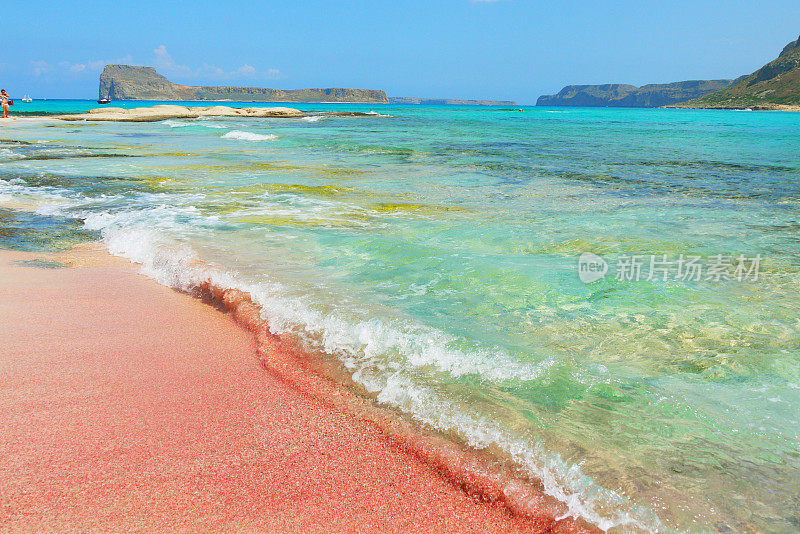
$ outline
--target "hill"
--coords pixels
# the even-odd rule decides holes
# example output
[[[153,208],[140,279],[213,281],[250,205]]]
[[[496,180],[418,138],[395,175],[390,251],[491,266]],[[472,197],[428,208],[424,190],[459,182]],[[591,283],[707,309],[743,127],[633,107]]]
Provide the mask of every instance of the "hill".
[[[735,109],[751,108],[756,109],[786,109],[792,106],[800,106],[800,37],[798,40],[790,43],[784,48],[777,58],[751,74],[743,77],[730,87],[674,106],[684,108],[712,108]]]
[[[343,88],[285,90],[265,88],[229,86],[186,86],[173,83],[150,67],[123,65],[106,65],[100,77],[99,97],[113,100],[200,101],[206,100],[213,101],[282,102],[341,102],[388,103],[386,92],[378,90]]]
[[[572,85],[564,87],[557,95],[543,95],[537,101],[537,106],[613,107],[641,107],[646,108],[666,106],[715,92],[728,87],[736,81],[733,80],[692,80],[662,84],[649,84],[640,87],[624,84],[584,85]]]

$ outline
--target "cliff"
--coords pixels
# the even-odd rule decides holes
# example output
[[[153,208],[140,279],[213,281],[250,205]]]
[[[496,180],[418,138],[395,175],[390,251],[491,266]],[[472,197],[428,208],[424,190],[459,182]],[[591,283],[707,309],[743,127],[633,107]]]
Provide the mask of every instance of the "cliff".
[[[537,106],[613,107],[641,107],[645,108],[660,107],[688,100],[730,87],[734,80],[691,80],[664,84],[650,84],[639,87],[633,85],[619,84],[591,85],[573,85],[564,87],[558,94],[541,96],[537,101]]]
[[[459,105],[482,106],[516,106],[517,102],[511,101],[487,100],[471,100],[449,99],[436,99],[412,97],[389,97],[389,103],[394,104],[434,105]]]
[[[730,87],[674,106],[685,108],[725,108],[740,109],[744,108],[767,109],[778,109],[800,105],[800,37],[798,40],[790,43],[784,48],[777,58],[751,74],[743,77]]]
[[[100,76],[99,97],[114,100],[198,101],[204,100],[219,101],[224,100],[256,102],[342,102],[389,103],[385,91],[377,90],[342,88],[282,90],[278,89],[228,86],[186,86],[173,83],[150,67],[122,65],[107,65]]]

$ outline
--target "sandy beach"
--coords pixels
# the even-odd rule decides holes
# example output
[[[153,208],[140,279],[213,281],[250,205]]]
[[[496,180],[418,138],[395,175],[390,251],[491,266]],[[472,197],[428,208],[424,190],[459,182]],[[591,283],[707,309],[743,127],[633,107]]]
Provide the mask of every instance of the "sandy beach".
[[[513,532],[576,531],[575,523],[554,521],[543,514],[523,518],[500,500],[485,503],[475,491],[468,492],[373,423],[308,394],[259,362],[254,336],[217,307],[165,287],[138,274],[135,266],[92,245],[61,255],[0,251],[0,285],[4,298],[0,306],[2,395],[0,399],[0,530],[7,532],[207,532]]]

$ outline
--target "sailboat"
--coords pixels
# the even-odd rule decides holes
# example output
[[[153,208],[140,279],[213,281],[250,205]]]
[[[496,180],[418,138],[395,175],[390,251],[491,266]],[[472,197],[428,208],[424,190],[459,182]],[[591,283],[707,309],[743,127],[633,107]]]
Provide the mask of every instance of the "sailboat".
[[[20,100],[25,103],[29,103],[33,101],[33,99],[27,94]]]

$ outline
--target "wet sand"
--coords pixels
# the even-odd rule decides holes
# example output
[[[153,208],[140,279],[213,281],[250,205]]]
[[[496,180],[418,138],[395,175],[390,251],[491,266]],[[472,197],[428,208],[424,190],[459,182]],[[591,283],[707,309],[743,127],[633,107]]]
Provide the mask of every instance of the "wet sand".
[[[573,531],[576,525],[540,517],[519,517],[500,501],[483,502],[365,420],[316,399],[258,362],[254,336],[217,308],[139,275],[135,266],[90,246],[76,253],[53,255],[0,251],[0,481],[0,532],[41,532],[512,532]]]

